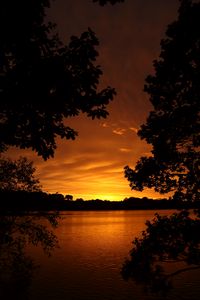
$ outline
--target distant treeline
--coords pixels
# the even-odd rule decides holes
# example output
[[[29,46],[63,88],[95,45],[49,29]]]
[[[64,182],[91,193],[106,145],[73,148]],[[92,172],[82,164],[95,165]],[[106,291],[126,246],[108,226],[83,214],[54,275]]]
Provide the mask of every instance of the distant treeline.
[[[168,209],[185,208],[189,208],[200,207],[200,202],[192,203],[185,202],[168,199],[150,199],[146,197],[141,198],[137,198],[133,197],[127,198],[121,201],[113,201],[96,199],[94,200],[89,200],[77,199],[73,201],[73,197],[70,195],[62,196],[64,195],[56,193],[54,194],[50,194],[43,192],[28,192],[20,191],[14,192],[8,191],[10,192],[0,191],[0,212],[8,211],[49,211],[56,210],[60,211],[65,210],[121,210],[154,209]]]

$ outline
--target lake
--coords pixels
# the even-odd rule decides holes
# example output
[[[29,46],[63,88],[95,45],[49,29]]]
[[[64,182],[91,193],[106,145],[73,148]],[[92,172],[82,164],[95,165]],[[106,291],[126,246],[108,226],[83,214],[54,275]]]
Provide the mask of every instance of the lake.
[[[149,299],[147,300],[164,299],[160,296],[144,294],[143,287],[137,285],[131,280],[127,282],[123,280],[120,274],[120,269],[132,246],[131,242],[135,237],[140,235],[141,231],[145,229],[145,220],[153,218],[155,211],[76,211],[63,213],[63,218],[60,223],[60,225],[56,230],[56,235],[58,236],[60,248],[53,251],[53,255],[49,258],[38,248],[31,249],[31,253],[34,258],[40,265],[36,272],[29,290],[29,300],[42,300],[46,299],[51,300],[112,300]],[[169,294],[169,299],[188,299],[192,300],[199,299],[200,291],[200,271],[188,272],[176,277],[176,288]],[[158,211],[162,215],[170,214],[173,212],[168,210]]]

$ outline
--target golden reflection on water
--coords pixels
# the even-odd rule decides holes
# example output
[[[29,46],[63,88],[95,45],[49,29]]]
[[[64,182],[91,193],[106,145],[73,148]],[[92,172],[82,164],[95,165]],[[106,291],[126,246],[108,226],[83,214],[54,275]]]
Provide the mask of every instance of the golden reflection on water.
[[[120,274],[121,266],[131,247],[131,242],[135,236],[139,234],[145,228],[144,224],[147,218],[147,215],[140,211],[82,211],[80,212],[71,212],[63,213],[63,219],[56,232],[59,239],[60,249],[56,250],[49,261],[37,248],[37,256],[41,264],[41,268],[33,284],[31,294],[31,299],[41,299],[47,295],[49,299],[63,299],[84,300],[88,300],[93,299],[98,300],[107,299],[112,300],[119,296],[118,300],[128,300],[133,293],[133,283],[124,282]],[[154,212],[149,210],[148,218],[153,218]],[[134,293],[140,300],[141,293],[135,290]]]
[[[33,283],[30,295],[30,300],[37,299],[82,300],[112,300],[117,299],[124,300],[137,299],[148,300],[163,299],[150,295],[146,295],[142,292],[142,288],[134,284],[134,282],[125,282],[120,275],[120,270],[124,261],[132,247],[132,243],[133,239],[141,234],[141,231],[145,229],[145,221],[154,218],[155,211],[77,211],[71,212],[63,213],[63,218],[56,232],[59,239],[60,249],[55,250],[54,254],[50,260],[44,256],[44,254],[37,249],[34,253],[39,260],[41,267]],[[182,276],[180,281],[178,282],[180,289],[172,294],[171,299],[178,299],[182,292],[183,287],[182,283],[188,282]],[[159,215],[170,215],[173,211],[159,211]],[[191,299],[186,296],[184,299]],[[195,285],[194,290],[199,285]]]
[[[88,263],[89,260],[93,264],[100,263],[100,265],[104,265],[106,261],[110,261],[114,258],[116,269],[119,270],[124,259],[128,255],[130,250],[132,247],[132,242],[135,237],[141,235],[141,231],[145,229],[145,223],[147,219],[153,219],[155,212],[153,211],[148,211],[144,213],[144,211],[89,211],[83,212],[71,212],[63,215],[64,218],[60,226],[57,230],[57,234],[59,238],[60,248],[57,253],[65,262],[69,257],[77,262],[78,261]],[[171,213],[169,211],[161,212],[161,214]]]
[[[58,234],[63,241],[70,232],[71,240],[77,239],[78,244],[84,246],[85,249],[91,248],[89,249],[96,248],[98,244],[104,246],[108,247],[109,243],[112,247],[125,245],[130,244],[130,240],[132,240],[134,236],[139,235],[144,228],[145,230],[145,222],[147,219],[143,212],[139,211],[135,212],[123,211],[106,211],[94,212],[89,211],[85,212],[78,212],[70,214],[64,216],[63,224],[57,231]],[[154,216],[154,212],[152,211],[148,213],[150,219]]]

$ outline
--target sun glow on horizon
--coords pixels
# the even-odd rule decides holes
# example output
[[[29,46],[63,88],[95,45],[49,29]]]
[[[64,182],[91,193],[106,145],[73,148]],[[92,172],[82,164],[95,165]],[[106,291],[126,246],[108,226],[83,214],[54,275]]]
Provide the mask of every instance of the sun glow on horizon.
[[[96,195],[91,195],[92,198],[89,199],[98,200],[96,199],[102,200],[115,201],[119,201],[124,199],[125,198],[120,196],[122,195],[105,194],[94,194]]]

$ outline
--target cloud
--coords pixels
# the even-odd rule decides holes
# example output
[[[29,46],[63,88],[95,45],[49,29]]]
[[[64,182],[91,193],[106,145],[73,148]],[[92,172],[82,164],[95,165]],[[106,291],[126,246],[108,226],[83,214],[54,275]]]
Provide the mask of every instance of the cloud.
[[[105,122],[100,125],[104,128],[108,128],[109,127],[107,123]]]
[[[132,149],[128,148],[120,148],[119,150],[122,152],[127,152],[127,153],[132,151]]]
[[[126,131],[126,129],[122,128],[116,128],[118,129],[114,129],[112,132],[115,134],[120,135],[124,135],[124,134]]]
[[[141,156],[152,157],[152,152],[150,151],[146,152],[141,153]]]
[[[129,129],[137,134],[138,133],[138,129],[135,127],[130,127]]]

